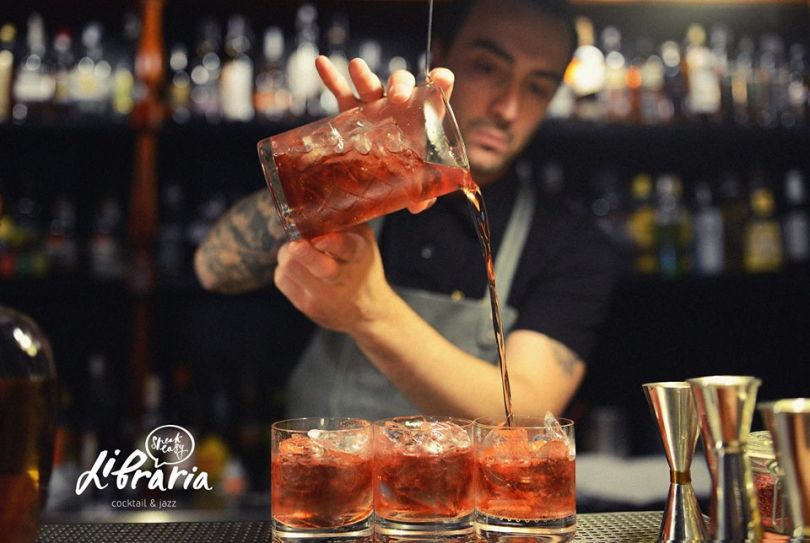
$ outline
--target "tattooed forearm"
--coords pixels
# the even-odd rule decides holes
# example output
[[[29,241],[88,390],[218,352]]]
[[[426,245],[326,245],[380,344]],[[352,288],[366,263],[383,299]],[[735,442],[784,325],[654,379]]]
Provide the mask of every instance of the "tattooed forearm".
[[[237,202],[213,227],[204,241],[198,248],[195,255],[195,269],[202,284],[205,288],[227,293],[243,292],[261,287],[272,281],[278,249],[285,240],[285,234],[277,218],[269,191],[262,190]]]
[[[578,365],[584,364],[576,354],[563,344],[555,340],[551,340],[551,347],[557,363],[563,369],[567,375],[571,377],[575,376],[575,371]]]

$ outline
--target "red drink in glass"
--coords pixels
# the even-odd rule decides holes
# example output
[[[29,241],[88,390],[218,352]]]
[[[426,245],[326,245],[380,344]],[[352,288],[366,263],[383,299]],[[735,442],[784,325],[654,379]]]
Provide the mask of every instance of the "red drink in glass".
[[[552,440],[535,447],[528,456],[523,454],[523,447],[519,446],[511,451],[485,449],[480,452],[478,463],[478,509],[489,516],[519,520],[552,520],[569,518],[576,514],[575,459],[569,456],[567,444],[558,440]]]
[[[371,219],[462,188],[474,189],[463,141],[449,105],[438,87],[430,82],[416,87],[407,103],[392,105],[384,98],[260,141],[258,145],[260,160],[281,223],[291,239],[310,238],[365,222]]]
[[[473,181],[468,171],[464,168],[427,163],[411,150],[377,155],[362,154],[354,149],[342,155],[327,155],[308,165],[306,155],[288,154],[276,157],[276,164],[291,218],[303,238],[311,238],[322,234],[365,222],[373,218],[393,212],[425,200],[443,195],[463,187],[473,187]]]
[[[472,515],[474,508],[474,489],[473,484],[475,460],[471,434],[472,422],[464,419],[412,416],[377,421],[374,428],[374,504],[380,527],[378,531],[384,534],[407,534],[415,530],[421,533],[429,532],[434,536],[444,533],[472,533]]]
[[[564,541],[573,538],[576,528],[575,448],[573,422],[566,419],[555,419],[550,413],[545,417],[514,417],[512,427],[494,419],[477,419],[475,424],[476,472],[476,524],[478,532],[484,540],[501,540],[501,536],[537,536],[539,540]]]
[[[287,434],[274,430],[271,464],[271,509],[275,529],[296,534],[292,537],[305,537],[311,530],[313,536],[325,537],[329,533],[369,529],[368,521],[372,512],[372,461],[370,437],[370,423],[363,421],[369,427],[341,436],[342,430],[296,430]]]

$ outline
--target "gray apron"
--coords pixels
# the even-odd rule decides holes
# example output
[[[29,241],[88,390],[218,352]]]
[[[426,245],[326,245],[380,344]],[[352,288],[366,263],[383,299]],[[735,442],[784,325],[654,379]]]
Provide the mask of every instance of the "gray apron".
[[[287,411],[290,417],[316,416],[339,416],[360,417],[373,420],[400,415],[418,414],[419,410],[405,398],[391,382],[371,363],[348,335],[323,329],[318,329],[292,374],[288,389]],[[466,352],[478,358],[497,364],[497,347],[492,325],[489,295],[480,300],[463,299],[457,300],[445,295],[417,289],[395,287],[396,291],[414,311],[441,333],[445,338]],[[517,319],[517,310],[506,305],[516,269],[530,228],[535,206],[535,193],[531,181],[522,176],[518,194],[495,263],[498,288],[505,334],[509,331]],[[375,221],[372,226],[377,234],[382,221]]]

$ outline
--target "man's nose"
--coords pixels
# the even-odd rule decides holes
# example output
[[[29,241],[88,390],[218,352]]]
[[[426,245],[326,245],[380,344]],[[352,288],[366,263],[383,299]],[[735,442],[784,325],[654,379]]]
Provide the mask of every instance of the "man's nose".
[[[517,117],[519,110],[519,86],[515,84],[505,84],[499,91],[492,103],[492,111],[499,119],[505,122],[513,122]]]

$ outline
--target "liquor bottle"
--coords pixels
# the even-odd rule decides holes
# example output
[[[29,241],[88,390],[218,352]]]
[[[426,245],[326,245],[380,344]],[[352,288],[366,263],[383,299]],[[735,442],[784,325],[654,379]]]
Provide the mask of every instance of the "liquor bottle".
[[[689,114],[694,118],[707,120],[718,121],[720,117],[721,93],[716,61],[712,52],[706,45],[706,33],[704,28],[697,24],[693,24],[687,29],[685,56],[687,72],[688,88],[687,102]]]
[[[719,122],[721,120],[725,123],[733,123],[734,109],[734,105],[732,93],[732,80],[731,65],[728,51],[732,36],[731,30],[726,26],[722,24],[713,24],[710,30],[709,44],[712,56],[714,60],[720,91],[720,111],[716,118]]]
[[[70,92],[71,100],[76,104],[78,115],[100,117],[106,115],[109,108],[112,85],[112,68],[109,62],[103,57],[102,38],[103,29],[99,22],[90,22],[85,27],[82,34],[82,43],[85,49],[85,54],[76,64],[71,75]]]
[[[263,65],[256,78],[254,100],[254,105],[257,116],[260,120],[273,121],[278,121],[286,117],[289,113],[291,96],[287,84],[284,71],[284,34],[280,28],[275,26],[267,29],[264,34],[263,45]]]
[[[14,53],[16,34],[16,28],[13,24],[7,23],[0,27],[0,124],[7,122],[10,116],[11,110],[12,86],[14,62]]]
[[[605,58],[604,53],[595,46],[594,30],[592,22],[587,17],[579,17],[574,21],[579,44],[564,74],[564,83],[553,98],[549,108],[554,118],[567,118],[573,116],[581,120],[600,121],[604,119],[603,105],[598,97],[604,90],[606,73]]]
[[[168,99],[170,113],[173,120],[180,124],[186,123],[191,117],[190,105],[191,95],[191,80],[187,71],[188,63],[188,58],[185,46],[179,44],[172,47],[169,59],[169,63],[172,73],[171,79],[169,84]]]
[[[95,213],[93,228],[89,243],[88,252],[91,276],[100,280],[114,280],[122,278],[126,268],[124,260],[122,237],[123,224],[121,207],[119,201],[113,196],[107,196],[100,203]]]
[[[640,274],[653,274],[658,270],[656,247],[655,211],[653,204],[652,179],[647,173],[639,173],[633,179],[631,189],[631,207],[626,226],[628,233],[634,244],[633,271]]]
[[[16,255],[16,275],[22,277],[44,277],[48,271],[48,260],[43,247],[43,227],[40,204],[35,195],[33,188],[33,183],[26,179],[22,184],[23,186],[20,196],[17,200],[14,212],[14,219],[15,227],[13,239]]]
[[[320,115],[320,94],[322,86],[320,79],[314,68],[314,63],[319,53],[317,42],[318,38],[317,11],[313,4],[302,4],[296,15],[296,48],[291,54],[287,64],[287,78],[292,96],[291,110],[292,116],[300,117],[305,115],[314,116]]]
[[[628,64],[621,50],[621,34],[618,29],[612,26],[608,26],[602,31],[602,48],[605,52],[605,62],[606,68],[604,88],[602,92],[602,102],[607,122],[623,122],[629,119],[631,112],[631,102],[630,91],[628,87]]]
[[[784,40],[779,36],[773,35],[772,46],[774,51],[775,65],[773,78],[770,83],[769,92],[772,113],[775,117],[774,125],[781,126],[792,126],[796,123],[793,122],[788,92],[790,81],[790,68],[785,53]]]
[[[745,126],[752,122],[751,113],[753,104],[751,95],[754,84],[753,58],[754,44],[749,38],[744,37],[739,41],[737,55],[729,67],[731,80],[731,91],[733,106],[733,120],[735,124]]]
[[[53,70],[54,86],[53,105],[55,117],[60,120],[67,120],[71,115],[73,109],[73,105],[70,91],[70,86],[71,70],[73,69],[74,57],[72,49],[72,38],[70,32],[64,29],[60,29],[56,34],[53,43],[53,48],[55,56],[55,62]]]
[[[229,19],[225,42],[225,49],[226,59],[222,69],[220,81],[220,91],[223,115],[224,119],[230,121],[251,121],[254,115],[253,102],[253,62],[250,57],[251,43],[251,38],[247,20],[243,16],[235,15]]]
[[[74,273],[78,269],[78,249],[76,237],[76,213],[74,201],[66,195],[60,195],[53,201],[49,232],[45,242],[45,248],[49,263],[49,269],[58,274]]]
[[[753,179],[750,194],[750,210],[748,219],[745,226],[745,270],[750,273],[775,272],[781,270],[784,263],[784,259],[781,227],[775,215],[775,204],[773,192],[764,179],[762,173],[758,172]]]
[[[13,87],[13,96],[15,104],[12,109],[12,116],[15,123],[32,122],[43,122],[47,120],[48,109],[54,94],[54,79],[46,62],[46,39],[44,25],[42,18],[39,14],[33,13],[28,20],[28,30],[26,38],[27,50],[19,65]]]
[[[787,172],[784,183],[784,191],[786,208],[782,219],[784,231],[785,256],[789,267],[795,269],[806,269],[810,260],[810,214],[807,207],[808,200],[805,180],[799,170],[794,169]]]
[[[810,108],[810,99],[808,86],[810,82],[810,73],[806,59],[804,46],[798,43],[792,45],[790,49],[789,72],[788,89],[787,87],[788,110],[784,116],[782,124],[787,127],[808,125],[808,108]]]
[[[647,125],[668,124],[671,120],[674,114],[672,102],[666,95],[664,91],[665,79],[665,67],[662,59],[657,55],[651,54],[645,60],[641,68],[641,90],[639,108],[640,123]]]
[[[680,123],[684,121],[686,117],[686,102],[687,87],[680,47],[675,41],[664,41],[661,46],[661,57],[665,67],[664,76],[666,94],[672,105],[672,121],[676,123]]]
[[[783,47],[781,38],[772,34],[765,34],[760,37],[760,44],[754,74],[754,111],[757,124],[764,127],[776,127],[779,121],[780,100],[777,88],[783,61]]]
[[[221,31],[218,23],[211,19],[203,19],[200,25],[198,32],[199,37],[196,49],[196,58],[191,71],[192,88],[191,93],[191,112],[193,116],[205,118],[210,123],[218,123],[222,118],[222,114],[219,84],[221,65],[219,53]]]
[[[630,109],[626,120],[631,123],[637,125],[642,123],[641,112],[641,105],[643,89],[643,71],[646,65],[646,61],[652,53],[652,42],[648,39],[642,38],[637,40],[636,44],[635,53],[628,64],[627,71],[627,93],[630,104]]]
[[[719,196],[721,212],[723,218],[725,247],[724,251],[725,257],[725,268],[728,272],[735,273],[743,272],[744,266],[745,227],[747,213],[747,206],[742,182],[736,172],[726,171],[721,174]]]
[[[694,215],[694,256],[695,272],[700,275],[717,275],[723,272],[725,259],[724,254],[724,243],[723,218],[720,209],[714,205],[712,192],[708,183],[702,182],[696,186],[695,192],[696,208]]]
[[[346,52],[346,48],[348,40],[348,18],[344,15],[339,14],[334,17],[330,26],[327,31],[327,36],[329,59],[347,81],[351,81],[348,67],[349,63]],[[335,115],[338,111],[338,104],[334,95],[331,91],[324,87],[320,96],[320,104],[324,114],[329,115]]]
[[[135,98],[134,54],[139,37],[140,29],[140,22],[137,16],[132,13],[127,13],[124,17],[123,29],[124,43],[123,47],[116,48],[114,54],[109,55],[114,66],[111,77],[110,90],[111,108],[112,118],[119,120],[127,118],[134,108]]]
[[[670,174],[661,174],[656,181],[656,207],[654,215],[658,269],[661,276],[667,278],[674,278],[683,274],[688,268],[684,244],[689,237],[688,232],[689,226],[686,212],[681,203],[682,185],[680,180],[677,176]]]
[[[133,73],[133,66],[131,61],[122,59],[117,63],[112,76],[112,82],[111,99],[113,116],[119,118],[126,118],[131,112],[134,107],[134,97],[133,93],[135,81]]]

